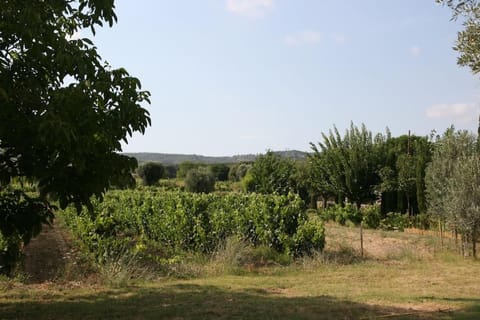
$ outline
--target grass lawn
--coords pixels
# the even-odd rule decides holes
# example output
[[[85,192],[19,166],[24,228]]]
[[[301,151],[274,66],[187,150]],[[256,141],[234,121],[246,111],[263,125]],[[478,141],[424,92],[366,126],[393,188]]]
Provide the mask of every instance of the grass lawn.
[[[8,281],[0,282],[0,319],[7,319],[480,319],[480,262],[461,258],[453,254],[425,249],[437,247],[431,237],[374,231],[366,231],[366,253],[368,258],[364,260],[353,260],[348,263],[339,263],[347,243],[354,240],[357,229],[333,226],[328,226],[330,241],[323,258],[306,259],[288,267],[270,267],[251,271],[245,270],[233,274],[210,275],[206,274],[193,279],[160,279],[147,283],[137,283],[118,287],[80,282],[64,282],[29,285]],[[395,255],[380,252],[381,242],[398,246]]]

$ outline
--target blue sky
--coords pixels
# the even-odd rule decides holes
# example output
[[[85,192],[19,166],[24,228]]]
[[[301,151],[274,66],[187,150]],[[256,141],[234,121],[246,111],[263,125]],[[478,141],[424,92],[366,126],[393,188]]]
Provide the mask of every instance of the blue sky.
[[[463,129],[476,130],[479,111],[479,97],[480,79],[456,64],[457,53],[452,50],[461,23],[450,21],[451,13],[448,8],[438,6],[433,0],[256,0],[125,0],[116,2],[118,22],[114,27],[99,29],[94,41],[101,55],[114,67],[123,67],[141,80],[143,87],[152,93],[152,104],[148,106],[152,119],[152,125],[143,136],[135,135],[123,149],[128,152],[149,152],[227,155],[264,152],[268,149],[309,151],[309,142],[315,142],[335,124],[342,133],[352,121],[357,124],[365,123],[372,132],[384,132],[387,126],[394,135],[406,134],[410,129],[415,134],[426,135],[433,129],[442,132],[451,124]]]

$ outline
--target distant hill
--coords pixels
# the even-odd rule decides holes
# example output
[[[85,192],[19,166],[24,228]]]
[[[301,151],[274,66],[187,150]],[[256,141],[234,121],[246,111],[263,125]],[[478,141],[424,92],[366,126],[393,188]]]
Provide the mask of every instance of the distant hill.
[[[215,157],[190,154],[177,154],[155,153],[123,153],[126,155],[136,158],[139,163],[152,162],[159,162],[163,164],[179,164],[186,161],[209,164],[223,163],[227,164],[231,163],[248,162],[252,162],[256,159],[257,155],[251,154],[228,156]],[[275,153],[283,157],[290,158],[296,160],[301,159],[305,159],[308,153],[295,150],[289,150],[287,151],[279,151]]]

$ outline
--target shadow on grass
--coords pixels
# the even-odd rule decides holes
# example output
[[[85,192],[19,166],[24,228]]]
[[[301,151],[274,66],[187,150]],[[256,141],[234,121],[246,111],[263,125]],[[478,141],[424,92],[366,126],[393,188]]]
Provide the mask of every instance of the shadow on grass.
[[[476,307],[466,310],[451,312],[421,312],[408,309],[363,304],[327,296],[307,297],[289,297],[288,292],[272,289],[249,289],[242,291],[233,291],[211,286],[187,284],[165,286],[161,288],[132,287],[98,292],[85,295],[60,292],[42,296],[11,292],[0,299],[0,319],[378,319],[384,318],[393,319],[480,319],[480,309]],[[478,299],[471,299],[475,304]]]

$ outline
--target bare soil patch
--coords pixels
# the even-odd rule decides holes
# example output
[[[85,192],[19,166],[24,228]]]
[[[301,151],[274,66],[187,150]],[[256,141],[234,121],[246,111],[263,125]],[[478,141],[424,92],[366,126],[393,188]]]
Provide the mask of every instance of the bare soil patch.
[[[72,247],[71,240],[67,232],[60,226],[56,224],[50,226],[44,226],[42,232],[29,243],[24,249],[24,271],[27,277],[29,283],[36,284],[55,281],[60,277],[64,275],[65,271],[69,265],[76,265],[76,252]]]

